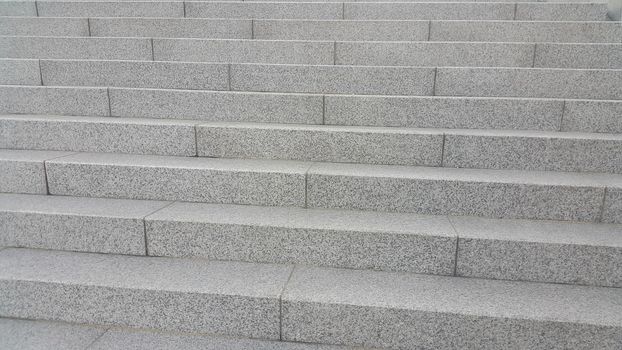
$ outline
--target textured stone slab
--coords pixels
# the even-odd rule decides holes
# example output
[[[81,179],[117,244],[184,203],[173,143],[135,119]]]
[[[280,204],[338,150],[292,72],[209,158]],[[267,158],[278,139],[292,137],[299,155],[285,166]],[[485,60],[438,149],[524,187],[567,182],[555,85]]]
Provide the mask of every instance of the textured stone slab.
[[[315,164],[309,171],[307,182],[307,207],[354,209],[403,212],[440,215],[469,215],[499,218],[518,218],[587,221],[598,221],[605,187],[609,184],[618,188],[622,187],[621,175],[610,175],[544,172],[416,167],[344,164],[327,164]]]
[[[185,1],[186,11],[186,17],[193,18],[232,18],[255,19],[343,19],[343,5],[340,3],[334,3],[320,2],[316,3],[290,2],[223,2],[201,1]]]
[[[37,10],[35,5],[35,1],[12,1],[0,1],[0,16],[37,16]]]
[[[607,188],[605,199],[603,206],[603,210],[602,221],[610,223],[617,223],[622,224],[622,190],[618,188]]]
[[[247,350],[251,349],[256,350],[359,350],[361,349],[347,347],[277,341],[272,341],[214,336],[198,335],[186,335],[166,333],[159,333],[144,331],[142,332],[118,330],[109,330],[106,334],[96,341],[89,349],[90,350],[128,349],[139,350],[166,350],[173,349],[196,350]]]
[[[209,40],[187,39],[154,39],[154,60],[169,61],[208,62],[243,63],[305,64],[334,64],[334,42],[306,41],[271,41],[249,40]]]
[[[247,39],[252,38],[252,24],[251,20],[221,19],[200,19],[178,18],[90,18],[90,28],[92,36],[111,37],[158,37],[181,38],[202,38]]]
[[[566,22],[494,21],[432,21],[430,28],[430,41],[463,41],[524,42],[571,42],[594,43],[622,43],[622,26],[616,23],[602,21],[598,22]]]
[[[38,15],[44,17],[184,17],[184,3],[180,1],[77,1],[37,1]]]
[[[290,273],[291,267],[275,265],[174,259],[103,254],[75,253],[18,249],[5,249],[0,254],[0,299],[7,301],[0,306],[0,314],[9,317],[33,318],[95,324],[151,328],[198,333],[217,333],[271,339],[279,339],[279,299],[281,291]]]
[[[231,69],[230,81],[232,90],[247,91],[288,92],[313,93],[358,94],[402,95],[431,95],[433,91],[434,68],[402,67],[379,67],[345,66],[260,65],[256,64],[232,64]]]
[[[346,2],[344,5],[344,19],[371,20],[509,20],[514,19],[514,5],[509,3],[415,3],[383,3],[363,2],[359,3],[351,2]]]
[[[167,202],[126,200],[69,197],[61,196],[53,196],[0,194],[0,225],[4,228],[0,234],[0,245],[10,247],[22,247],[104,253],[145,255],[145,232],[143,218],[168,204]]]
[[[543,130],[558,130],[562,114],[563,100],[527,99],[434,97],[360,96],[325,96],[325,124],[348,125],[394,126],[429,128],[530,129]]]
[[[589,70],[553,69],[501,68],[443,68],[437,69],[435,91],[435,95],[462,96],[501,96],[567,98],[603,99],[622,99],[622,70]]]
[[[447,167],[466,168],[517,169],[531,170],[622,173],[622,135],[557,132],[511,131],[499,131],[481,130],[471,131],[463,130],[461,131],[449,131],[445,134],[443,165]]]
[[[39,64],[38,60],[16,59],[0,59],[0,84],[9,85],[41,85],[41,79],[39,69]]]
[[[44,151],[12,150],[4,150],[0,149],[0,192],[18,193],[47,194],[47,186],[44,161],[71,154],[68,152]]]
[[[43,37],[0,37],[0,57],[15,58],[60,59],[91,59],[114,60],[152,60],[152,55],[151,41],[147,39],[123,38],[63,38],[59,37],[55,38]]]
[[[99,152],[191,156],[196,156],[195,122],[147,119],[137,119],[94,117],[38,116],[27,115],[13,116],[0,115],[0,147],[5,148],[86,152]]]
[[[513,280],[520,280],[618,287],[622,287],[622,225],[564,223],[551,221],[504,220],[467,217],[450,217],[459,237],[457,274],[461,276]]]
[[[615,133],[622,133],[622,118],[619,117],[622,115],[622,101],[601,101],[579,100],[570,100],[565,102],[564,117],[562,123],[562,131],[577,131],[592,132]]]
[[[305,172],[309,167],[309,163],[295,162],[217,159],[197,158],[85,153],[46,163],[50,194],[137,199],[176,200],[216,203],[249,204],[275,206],[305,206]]]
[[[48,114],[71,115],[98,116],[109,116],[109,111],[108,97],[106,88],[72,87],[53,87],[31,86],[0,86],[0,113],[28,114]]]
[[[202,89],[207,90],[228,90],[228,66],[224,64],[174,62],[130,61],[65,60],[64,60],[41,60],[42,79],[45,85],[76,86],[104,86],[146,88]]]
[[[495,349],[508,348],[541,350],[560,349],[581,349],[587,343],[589,347],[612,350],[618,348],[622,327],[622,295],[620,289],[458,278],[395,273],[302,267],[295,270],[283,297],[283,315],[282,336],[283,340],[385,347],[404,349],[426,348],[433,349]]]
[[[516,6],[516,12],[515,19],[525,21],[603,21],[607,20],[607,5],[604,3],[518,3]]]
[[[584,68],[617,69],[622,69],[622,44],[562,44],[544,43],[542,44],[537,44],[534,62],[534,67]]]
[[[199,156],[222,158],[253,158],[335,162],[440,166],[443,146],[443,133],[425,130],[364,127],[319,126],[309,126],[278,124],[231,124],[212,123],[197,126],[197,146]]]
[[[82,350],[101,336],[107,330],[104,328],[90,327],[40,321],[21,320],[11,319],[0,319],[0,347],[5,350],[44,350],[51,349]]]
[[[505,67],[531,67],[533,63],[534,44],[506,43],[472,43],[406,42],[336,42],[336,64],[349,65],[427,66],[467,66],[490,67],[498,66]]]
[[[89,36],[87,18],[51,18],[29,17],[0,17],[0,35],[38,36]]]
[[[179,90],[133,89],[123,89],[111,88],[110,93],[112,116],[152,118],[187,119],[214,121],[247,122],[264,122],[310,124],[321,124],[323,112],[322,96],[318,95],[289,94],[222,92]]]
[[[306,209],[204,204],[177,203],[148,217],[146,223],[149,255],[168,256],[203,257],[208,259],[301,264],[352,268],[406,271],[451,275],[454,271],[455,261],[456,238],[453,229],[445,217],[426,217],[417,215],[350,211]]]
[[[259,39],[302,40],[347,40],[358,41],[362,40],[373,41],[411,41],[415,40],[424,41],[428,39],[429,21],[358,21],[340,20],[336,21],[290,20],[255,20],[253,24],[254,28],[254,38]]]

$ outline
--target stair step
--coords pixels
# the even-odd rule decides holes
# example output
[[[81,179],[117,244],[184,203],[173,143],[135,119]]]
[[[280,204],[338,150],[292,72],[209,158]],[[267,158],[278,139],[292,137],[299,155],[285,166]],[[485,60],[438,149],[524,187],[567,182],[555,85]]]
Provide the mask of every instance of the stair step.
[[[35,1],[15,1],[10,0],[6,1],[0,1],[0,15],[5,16],[37,16],[37,11]]]
[[[0,192],[19,193],[44,194],[48,193],[47,184],[46,173],[44,161],[64,156],[71,154],[71,152],[49,151],[11,150],[6,150],[0,149]]]
[[[104,325],[137,327],[198,333],[215,333],[292,341],[400,348],[404,349],[418,347],[445,348],[492,349],[506,346],[539,349],[570,349],[576,344],[589,344],[601,349],[615,349],[620,332],[622,296],[617,288],[593,287],[491,280],[297,266],[276,265],[62,252],[7,248],[0,252],[0,295],[9,302],[0,306],[0,314],[5,317],[33,318]],[[376,328],[380,333],[368,331]]]
[[[231,1],[218,2],[216,1],[187,1],[185,4],[185,17],[192,18],[228,18],[251,19],[343,19],[343,10],[344,6],[342,3],[320,2],[253,2]]]
[[[534,67],[583,68],[619,69],[622,68],[622,45],[616,44],[559,44],[548,43],[544,44],[537,44],[534,59]]]
[[[75,325],[64,323],[0,318],[0,347],[5,350],[43,349],[47,346],[57,349],[74,350],[79,350],[86,349],[90,344],[94,342],[106,332],[106,328],[100,327],[92,327]]]
[[[195,122],[191,121],[97,117],[40,116],[24,115],[0,115],[0,133],[3,137],[0,141],[0,148],[91,152],[147,154],[186,156],[196,156]]]
[[[120,254],[146,255],[144,217],[169,204],[169,202],[70,197],[60,196],[11,194],[0,194],[0,222],[3,228],[0,238],[0,246],[22,247]]]
[[[279,339],[280,327],[280,297],[282,289],[292,270],[291,266],[227,262],[187,260],[102,254],[76,253],[18,249],[6,249],[0,252],[0,295],[2,300],[9,301],[0,305],[0,316],[9,317],[46,319],[71,322],[161,329],[197,333],[215,333],[269,339]]]
[[[15,59],[0,59],[0,83],[10,85],[41,85],[41,78],[39,64],[39,60]]]
[[[0,35],[31,36],[76,36],[89,37],[89,24],[87,18],[53,18],[31,17],[0,17]]]
[[[110,116],[110,108],[108,94],[106,88],[77,87],[54,87],[32,86],[0,86],[0,112],[4,113],[23,114],[46,114],[69,115]]]
[[[296,267],[282,298],[282,339],[290,341],[315,342],[383,347],[401,349],[425,348],[444,349],[497,349],[501,348],[552,349],[582,348],[584,344],[599,349],[616,349],[619,344],[622,320],[622,294],[619,289],[471,279],[380,272],[304,267]]]
[[[37,16],[46,17],[185,17],[184,12],[184,1],[77,1],[58,1],[37,1]]]

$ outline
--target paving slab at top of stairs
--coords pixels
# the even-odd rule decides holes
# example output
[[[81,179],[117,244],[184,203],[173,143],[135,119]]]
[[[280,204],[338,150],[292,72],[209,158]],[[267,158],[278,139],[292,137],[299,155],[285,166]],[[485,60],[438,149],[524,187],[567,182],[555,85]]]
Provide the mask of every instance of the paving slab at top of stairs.
[[[344,19],[371,20],[510,20],[514,19],[514,15],[515,5],[510,3],[489,3],[481,2],[459,3],[441,2],[433,3],[400,2],[390,3],[356,2],[346,2],[344,5]]]
[[[37,11],[35,1],[7,1],[0,1],[0,16],[37,16]]]
[[[137,199],[178,200],[217,203],[249,204],[275,206],[304,206],[305,198],[305,174],[310,164],[302,162],[219,159],[184,157],[144,156],[133,155],[82,153],[57,162],[46,162],[50,193],[54,194]]]
[[[283,340],[386,347],[399,349],[428,348],[492,349],[507,348],[523,348],[543,350],[558,349],[585,349],[585,343],[591,348],[613,350],[619,347],[622,330],[622,294],[618,288],[591,287],[419,275],[408,274],[306,267],[296,267],[283,296],[283,315],[282,336]]]
[[[49,114],[68,115],[109,116],[110,105],[109,105],[107,88],[75,87],[20,86],[9,86],[5,85],[0,87],[0,113],[25,114]]]
[[[317,2],[312,2],[308,3],[300,2],[239,2],[185,1],[185,17],[194,18],[231,18],[254,19],[343,19],[343,3]]]
[[[196,156],[195,121],[145,119],[115,118],[103,117],[86,117],[18,115],[0,115],[0,147],[5,148],[86,152],[99,152],[191,156]]]
[[[548,21],[431,21],[429,41],[462,41],[525,42],[571,42],[594,43],[622,43],[622,27],[620,23],[607,21],[584,22],[570,21],[564,22]]]
[[[89,24],[87,18],[52,18],[30,17],[0,17],[0,35],[38,36],[76,36],[89,37]]]
[[[375,41],[427,41],[429,31],[429,21],[379,21],[325,20],[253,20],[253,27],[254,39],[304,40],[342,40],[356,41],[360,40]]]
[[[145,255],[145,233],[143,217],[171,203],[165,202],[109,199],[40,195],[0,194],[0,220],[3,230],[0,234],[0,244],[9,247],[22,247],[120,254]]]
[[[6,319],[0,318],[0,347],[4,350],[40,350],[53,349],[76,350],[84,350],[108,330],[103,327],[85,326],[56,322],[10,319]]]
[[[45,17],[184,17],[184,1],[82,1],[37,1],[38,16]]]
[[[195,257],[222,260],[237,260],[259,262],[307,264],[325,266],[403,271],[452,275],[455,265],[456,236],[447,218],[406,214],[314,209],[205,204],[197,203],[176,203],[146,218],[146,233],[149,255]]]
[[[153,54],[150,40],[137,38],[103,38],[81,37],[32,37],[13,36],[9,37],[0,37],[0,58],[26,58],[49,59],[90,59],[113,60],[151,60]]]
[[[72,152],[46,151],[14,150],[8,150],[0,149],[0,192],[19,193],[28,193],[47,194],[47,185],[44,161],[69,155]]]
[[[160,37],[177,38],[207,38],[240,39],[251,39],[253,35],[252,24],[252,20],[238,19],[208,19],[186,18],[89,18],[91,36],[98,37],[149,37],[156,38]]]
[[[118,87],[196,89],[209,90],[228,90],[228,64],[219,63],[156,62],[150,61],[90,60],[41,60],[41,75],[44,85],[71,86],[111,86]]]
[[[451,221],[459,235],[457,275],[462,276],[486,278],[536,281],[618,287],[622,286],[622,225],[520,220],[504,220],[468,217],[450,217]]]
[[[146,257],[134,257],[122,255],[79,253],[8,248],[0,252],[0,299],[7,301],[0,306],[0,314],[9,317],[51,319],[71,322],[162,329],[197,333],[215,333],[272,339],[279,339],[280,312],[279,299],[283,288],[290,274],[291,266]]]

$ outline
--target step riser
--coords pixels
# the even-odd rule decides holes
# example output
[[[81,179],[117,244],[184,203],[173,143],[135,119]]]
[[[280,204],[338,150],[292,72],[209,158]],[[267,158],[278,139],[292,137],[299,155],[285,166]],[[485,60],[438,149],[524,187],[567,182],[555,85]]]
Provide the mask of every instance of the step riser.
[[[27,151],[12,151],[0,150],[0,193],[17,193],[48,194],[47,186],[46,171],[43,161],[71,154],[68,152],[44,151],[39,152]]]
[[[33,36],[89,36],[89,24],[87,18],[49,18],[31,17],[27,18],[21,17],[4,17],[0,19],[0,35]]]
[[[37,12],[35,4],[35,1],[2,1],[0,4],[0,15],[5,16],[37,16]]]
[[[36,87],[0,86],[0,109],[2,113],[13,114],[45,114],[68,115],[93,116],[110,116],[110,108],[108,94],[106,88],[60,88]]]

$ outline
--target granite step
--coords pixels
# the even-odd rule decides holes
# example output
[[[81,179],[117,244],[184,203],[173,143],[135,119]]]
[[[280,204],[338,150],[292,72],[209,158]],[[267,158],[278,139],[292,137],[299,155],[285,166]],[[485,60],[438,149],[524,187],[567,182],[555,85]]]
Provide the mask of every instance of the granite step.
[[[8,150],[0,149],[0,192],[17,193],[44,194],[48,194],[46,171],[44,163],[45,161],[72,154],[72,152],[50,151],[14,150]]]
[[[211,333],[289,341],[406,349],[417,347],[483,349],[506,347],[542,349],[581,349],[585,343],[600,349],[616,349],[621,331],[620,288],[611,288],[435,276],[404,273],[350,270],[283,265],[92,254],[6,248],[0,252],[0,290],[3,300],[11,301],[0,307],[2,317],[30,318],[111,326],[135,327],[195,333]],[[118,274],[119,267],[126,273]]]

